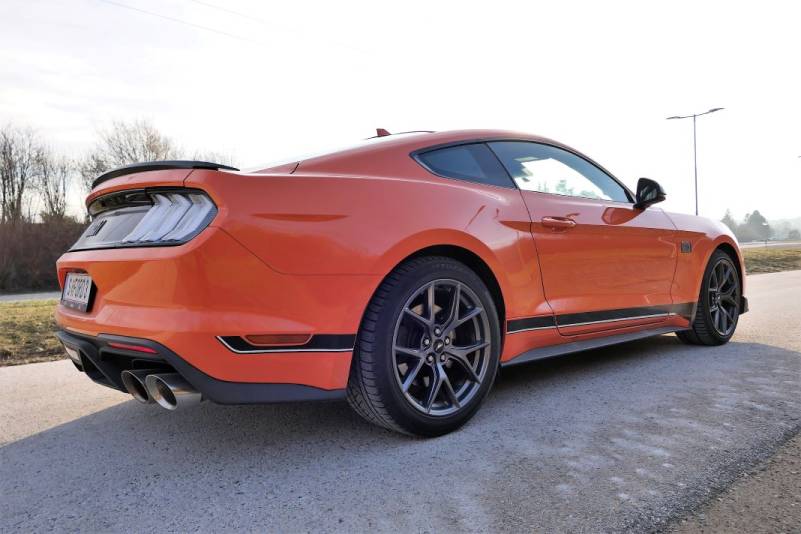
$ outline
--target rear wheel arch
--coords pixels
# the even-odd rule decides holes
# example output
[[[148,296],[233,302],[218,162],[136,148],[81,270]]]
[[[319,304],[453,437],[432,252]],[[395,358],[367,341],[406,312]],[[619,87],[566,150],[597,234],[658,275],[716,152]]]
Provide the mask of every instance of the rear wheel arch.
[[[502,290],[494,271],[479,255],[468,249],[454,245],[433,245],[417,251],[406,257],[393,267],[390,272],[407,261],[423,257],[432,256],[448,257],[464,264],[479,276],[489,290],[496,308],[501,329],[501,341],[503,347],[506,313],[505,303]]]
[[[367,420],[389,429],[417,435],[434,436],[454,430],[469,420],[478,408],[494,382],[502,349],[502,326],[492,290],[479,273],[481,266],[462,252],[432,245],[408,255],[383,279],[367,307],[357,337],[348,382],[348,401],[357,413]],[[450,358],[459,359],[458,352],[470,345],[470,332],[461,331],[466,337],[444,326],[439,331],[434,325],[447,325],[449,313],[460,314],[447,304],[447,289],[444,307],[433,307],[434,298],[442,306],[441,293],[428,292],[428,308],[432,317],[421,326],[430,333],[415,340],[400,341],[398,327],[403,318],[408,295],[420,295],[419,291],[432,287],[432,280],[438,288],[462,285],[462,296],[481,304],[476,310],[485,317],[482,336],[475,338],[487,342],[474,350],[466,351],[462,357],[472,357],[489,358],[477,379],[465,379],[480,384],[471,397],[456,401],[454,413],[433,414],[431,400],[422,415],[406,396],[407,380],[411,386],[421,387],[431,383],[416,381],[418,366],[410,379],[403,378],[403,390],[399,390],[395,373],[402,371],[396,358],[398,353],[420,358],[429,350],[442,352],[441,359],[431,352],[425,358],[426,362],[449,375]],[[457,386],[450,386],[451,396],[461,395],[467,382]],[[429,399],[443,399],[438,393],[447,389],[432,389]],[[457,353],[456,357],[447,348],[449,336]],[[426,339],[440,341],[440,347],[430,346]],[[433,322],[435,313],[440,314],[437,323]],[[479,363],[474,361],[468,364],[472,368]],[[420,326],[419,322],[412,320],[411,324]],[[427,317],[428,313],[416,312]]]

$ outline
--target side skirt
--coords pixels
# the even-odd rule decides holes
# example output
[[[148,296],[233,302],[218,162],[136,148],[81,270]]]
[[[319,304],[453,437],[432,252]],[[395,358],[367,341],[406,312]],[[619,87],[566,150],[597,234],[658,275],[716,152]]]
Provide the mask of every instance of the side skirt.
[[[515,365],[532,361],[608,346],[660,335],[687,329],[683,327],[670,326],[647,330],[627,333],[592,339],[542,347],[529,350],[501,364],[504,367]]]

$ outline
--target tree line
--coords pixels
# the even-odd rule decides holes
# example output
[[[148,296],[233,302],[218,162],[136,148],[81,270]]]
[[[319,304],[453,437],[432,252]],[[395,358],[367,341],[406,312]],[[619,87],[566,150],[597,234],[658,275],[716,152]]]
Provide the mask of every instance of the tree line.
[[[788,229],[784,235],[778,235],[774,228],[770,225],[765,217],[757,210],[746,214],[741,223],[737,223],[728,209],[721,221],[732,230],[739,242],[764,241],[777,237],[790,240],[801,240],[801,231],[796,228]]]
[[[176,159],[196,159],[231,164],[232,157],[223,154],[185,149],[145,120],[116,121],[97,134],[96,142],[86,153],[77,157],[69,157],[59,152],[32,128],[7,125],[0,127],[0,292],[52,289],[58,288],[55,272],[55,260],[76,241],[85,226],[87,215],[70,216],[68,199],[73,192],[88,193],[93,180],[102,173],[127,164],[148,161]]]

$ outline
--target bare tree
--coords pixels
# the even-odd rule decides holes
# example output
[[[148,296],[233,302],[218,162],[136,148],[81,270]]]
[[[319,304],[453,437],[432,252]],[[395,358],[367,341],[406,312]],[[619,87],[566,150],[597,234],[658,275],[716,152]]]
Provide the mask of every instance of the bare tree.
[[[133,163],[186,158],[232,165],[233,156],[211,151],[192,151],[180,147],[169,137],[159,132],[150,122],[141,119],[133,122],[116,121],[106,130],[100,132],[99,142],[80,164],[79,168],[83,186],[87,190],[91,189],[92,182],[100,175],[110,170]]]
[[[25,203],[32,187],[37,165],[38,142],[32,129],[20,129],[9,126],[0,129],[0,222],[17,222],[23,220],[25,215]]]
[[[66,216],[67,194],[74,175],[75,164],[67,158],[55,154],[46,147],[39,150],[37,161],[37,169],[35,185],[43,205],[40,215],[43,220],[62,219]]]
[[[87,190],[91,188],[92,181],[102,173],[115,168],[133,163],[170,159],[177,159],[177,150],[173,141],[168,137],[162,134],[149,122],[144,119],[132,122],[114,121],[109,129],[100,132],[100,141],[80,165],[80,172],[84,186]]]

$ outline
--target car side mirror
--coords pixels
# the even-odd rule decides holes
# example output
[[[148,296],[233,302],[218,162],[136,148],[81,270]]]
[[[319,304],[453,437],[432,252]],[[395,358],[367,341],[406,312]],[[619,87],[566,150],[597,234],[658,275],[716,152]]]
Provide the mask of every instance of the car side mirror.
[[[656,181],[646,178],[640,178],[637,183],[636,198],[634,206],[635,209],[644,209],[656,203],[663,202],[666,198],[666,194],[662,187]]]

